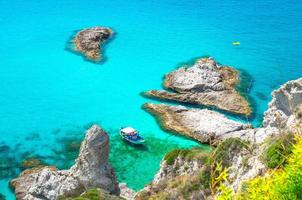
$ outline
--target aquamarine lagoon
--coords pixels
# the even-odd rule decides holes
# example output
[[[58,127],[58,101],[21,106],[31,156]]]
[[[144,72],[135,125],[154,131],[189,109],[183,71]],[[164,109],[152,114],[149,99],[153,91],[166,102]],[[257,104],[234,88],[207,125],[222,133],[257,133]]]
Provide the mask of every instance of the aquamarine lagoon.
[[[129,187],[138,190],[151,181],[159,166],[160,161],[165,154],[174,148],[188,148],[194,146],[200,146],[208,151],[209,147],[183,137],[163,131],[154,118],[141,107],[146,102],[161,102],[144,97],[141,93],[151,89],[160,89],[164,75],[179,66],[190,63],[198,58],[210,55],[221,64],[231,66],[241,71],[244,91],[248,95],[254,110],[254,115],[248,119],[228,114],[230,118],[251,123],[256,127],[261,125],[263,114],[271,98],[271,92],[287,81],[298,78],[302,73],[302,2],[289,0],[261,1],[236,0],[232,1],[213,0],[209,1],[197,0],[180,1],[174,0],[116,1],[98,0],[86,1],[74,0],[54,1],[20,0],[2,1],[0,3],[0,133],[0,193],[8,199],[15,198],[9,187],[9,180],[17,176],[22,168],[22,162],[28,158],[37,158],[49,165],[54,165],[61,169],[69,168],[73,163],[86,130],[93,124],[98,124],[110,134],[110,161],[116,171],[119,182],[127,182]],[[76,31],[93,26],[108,26],[114,31],[114,37],[104,45],[104,61],[100,63],[93,63],[74,53],[69,50],[70,39]],[[144,148],[132,147],[119,138],[119,128],[128,125],[135,127],[147,139]],[[240,46],[231,45],[235,41],[240,41]]]

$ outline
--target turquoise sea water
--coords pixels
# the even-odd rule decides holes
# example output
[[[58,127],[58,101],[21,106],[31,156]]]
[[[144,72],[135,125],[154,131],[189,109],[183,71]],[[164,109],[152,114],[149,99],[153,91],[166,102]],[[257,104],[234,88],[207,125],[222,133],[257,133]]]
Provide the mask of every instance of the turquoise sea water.
[[[70,0],[58,1],[18,0],[0,1],[0,180],[0,192],[10,199],[14,198],[8,187],[8,180],[19,173],[20,162],[27,157],[37,157],[49,164],[56,165],[60,168],[67,168],[72,164],[77,152],[79,141],[84,137],[84,130],[94,123],[98,123],[111,134],[111,160],[120,181],[127,182],[130,187],[139,189],[149,182],[158,169],[160,160],[165,153],[173,148],[194,146],[198,144],[186,139],[162,131],[153,118],[141,108],[142,104],[151,101],[139,95],[143,91],[160,88],[163,75],[183,63],[204,55],[211,55],[220,63],[233,66],[248,73],[251,78],[249,94],[255,104],[255,118],[250,120],[256,126],[260,124],[263,111],[267,108],[271,91],[288,80],[297,78],[302,75],[302,1],[285,0],[263,1],[234,0],[230,1],[213,0],[209,1],[197,0],[180,1],[174,0],[148,0],[116,1],[94,0],[90,1]],[[115,36],[105,47],[106,63],[96,64],[86,61],[81,57],[64,49],[75,30],[97,25],[110,26],[115,32]],[[131,125],[140,130],[147,139],[146,148],[137,149],[122,143],[117,135],[120,126]],[[236,47],[232,46],[232,41],[240,41],[242,46]]]

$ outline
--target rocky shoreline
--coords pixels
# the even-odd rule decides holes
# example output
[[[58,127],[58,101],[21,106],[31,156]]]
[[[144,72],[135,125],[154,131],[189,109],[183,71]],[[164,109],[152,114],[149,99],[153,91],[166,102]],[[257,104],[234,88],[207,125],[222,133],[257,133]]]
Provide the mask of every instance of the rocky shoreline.
[[[234,69],[228,66],[223,66],[217,63],[212,57],[208,58],[202,58],[197,60],[195,64],[189,67],[182,67],[175,70],[166,75],[164,79],[163,86],[167,89],[172,90],[173,92],[162,90],[151,90],[144,93],[147,97],[157,98],[163,100],[167,100],[200,105],[205,106],[214,107],[218,109],[236,114],[248,116],[252,114],[252,110],[247,100],[235,89],[237,84],[239,83],[239,73]]]
[[[223,126],[225,120],[210,118],[207,110],[188,109],[182,106],[170,106],[159,104],[145,104],[145,107],[153,114],[159,117],[164,128],[181,133],[202,142],[208,142],[207,137],[214,137],[217,147],[207,158],[215,161],[219,163],[224,167],[228,169],[228,177],[224,179],[223,184],[234,192],[238,191],[246,181],[259,176],[263,176],[269,169],[264,157],[269,147],[277,141],[284,137],[292,138],[296,137],[288,134],[300,135],[302,131],[302,78],[286,83],[272,93],[273,99],[269,104],[269,108],[265,113],[263,121],[263,126],[259,128],[245,127],[246,129],[230,131],[225,134],[218,134],[221,130],[215,126]],[[138,200],[163,198],[166,199],[173,199],[178,196],[182,199],[213,199],[215,198],[205,186],[209,184],[210,179],[199,177],[210,176],[210,172],[205,172],[206,167],[208,171],[212,168],[205,163],[201,166],[195,163],[200,162],[200,156],[196,155],[192,156],[192,150],[179,150],[176,154],[172,152],[162,160],[159,172],[155,176],[153,181],[136,195]],[[208,128],[209,119],[213,119],[211,122],[213,130],[204,133],[204,130]],[[217,113],[213,115],[217,117],[222,114]],[[191,187],[190,193],[187,187]],[[184,170],[183,166],[188,166]],[[215,134],[211,134],[214,130]]]
[[[113,35],[113,31],[109,28],[103,27],[92,27],[94,28],[89,28],[79,31],[75,36],[73,40],[73,42],[75,46],[75,50],[81,53],[88,59],[92,61],[98,62],[102,60],[102,50],[101,48],[104,43]]]

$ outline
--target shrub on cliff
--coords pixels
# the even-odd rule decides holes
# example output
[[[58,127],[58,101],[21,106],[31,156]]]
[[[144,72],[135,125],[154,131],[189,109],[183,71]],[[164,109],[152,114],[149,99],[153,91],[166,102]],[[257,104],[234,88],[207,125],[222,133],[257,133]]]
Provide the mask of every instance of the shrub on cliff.
[[[284,168],[281,168],[270,171],[266,176],[261,177],[257,177],[245,183],[241,189],[236,196],[236,200],[254,200],[258,199],[271,200],[288,200],[286,199],[294,200],[298,200],[302,199],[302,137],[296,139],[297,143],[293,145],[292,149],[292,153],[287,157],[287,163]]]
[[[250,150],[250,148],[249,143],[245,142],[238,138],[228,138],[220,144],[217,147],[214,151],[212,157],[213,155],[213,160],[217,163],[221,163],[222,165],[222,167],[227,168],[230,166],[231,158],[233,157],[232,154],[236,154],[236,153],[241,151],[244,148],[248,150]]]
[[[186,160],[199,159],[199,158],[204,159],[205,163],[207,158],[205,155],[204,150],[197,147],[190,149],[177,149],[173,150],[165,155],[164,159],[168,165],[173,165],[176,158],[179,157],[185,158]]]
[[[71,198],[69,198],[59,197],[58,200],[122,200],[124,199],[117,196],[111,195],[106,191],[101,189],[89,189],[84,193],[77,197]]]
[[[292,147],[294,142],[294,135],[291,133],[287,134],[285,134],[278,138],[273,141],[270,145],[266,151],[264,156],[265,160],[266,166],[270,168],[274,168],[278,167],[283,166],[285,165],[287,161],[286,158],[292,151]]]

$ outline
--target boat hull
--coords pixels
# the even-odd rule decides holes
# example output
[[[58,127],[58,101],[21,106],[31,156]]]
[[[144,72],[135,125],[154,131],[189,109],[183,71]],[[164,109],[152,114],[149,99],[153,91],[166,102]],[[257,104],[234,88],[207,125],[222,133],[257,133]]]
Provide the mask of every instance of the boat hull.
[[[143,144],[145,141],[142,137],[138,136],[136,136],[140,138],[136,140],[133,140],[121,133],[120,134],[120,135],[123,140],[132,144],[139,145],[139,144]]]

